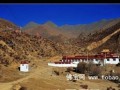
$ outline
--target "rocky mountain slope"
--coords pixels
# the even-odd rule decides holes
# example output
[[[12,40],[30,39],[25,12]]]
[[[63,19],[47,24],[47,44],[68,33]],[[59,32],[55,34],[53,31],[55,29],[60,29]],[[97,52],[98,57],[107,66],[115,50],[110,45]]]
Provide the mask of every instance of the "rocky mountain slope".
[[[32,26],[32,24],[28,24],[25,26],[23,28],[26,32],[32,34],[30,33],[34,34],[39,33],[43,36],[49,36],[47,37],[52,36],[57,36],[61,34],[62,35],[65,37],[70,38],[74,38],[78,37],[80,33],[84,33],[86,34],[93,33],[97,31],[99,32],[100,30],[104,30],[118,23],[119,21],[120,23],[120,18],[115,18],[117,19],[102,20],[100,20],[100,21],[88,24],[84,24],[72,25],[68,25],[58,26],[52,22],[50,21],[49,21],[44,24],[42,24],[38,26],[38,25],[39,24],[35,24],[37,25],[35,28],[34,25],[35,27],[34,23]],[[25,28],[27,27],[31,27],[30,28],[24,29]]]
[[[94,33],[96,31],[104,30],[114,25],[119,22],[120,22],[120,18],[115,18],[117,19],[107,19],[109,20],[104,19],[99,21],[88,24],[84,24],[72,25],[64,25],[60,27],[64,32],[68,31],[71,32],[72,35],[73,33],[77,36],[82,32],[86,33],[86,34],[90,33]]]
[[[0,18],[0,31],[3,30],[11,30],[19,28],[19,27],[7,20]]]
[[[80,34],[78,38],[73,41],[75,41],[78,43],[76,44],[85,48],[85,49],[89,51],[93,51],[100,52],[102,49],[107,48],[111,50],[112,51],[116,52],[116,51],[120,52],[119,45],[120,40],[119,42],[120,28],[120,22],[116,23],[116,24],[104,29],[97,31],[93,33],[87,34],[89,35],[86,35],[82,33]]]
[[[31,36],[27,34],[23,33],[16,33],[13,31],[8,31],[10,32],[6,31],[8,32],[0,32],[0,54],[1,58],[0,56],[1,63],[4,63],[4,61],[6,65],[10,64],[13,61],[18,62],[16,61],[26,60],[26,59],[30,60],[33,58],[31,57],[36,57],[40,58],[42,57],[53,56],[57,54],[59,54],[60,50],[57,51],[57,45],[56,45],[52,42],[40,37]]]
[[[72,45],[68,42],[67,41],[63,43],[59,43],[59,41],[54,42],[54,41],[46,39],[47,38],[44,38],[40,35],[39,34],[35,35],[31,35],[26,33],[27,32],[22,31],[22,32],[16,28],[18,26],[13,25],[12,27],[11,25],[11,30],[10,30],[6,28],[2,28],[0,32],[0,63],[6,66],[11,65],[11,64],[20,62],[22,60],[27,60],[31,61],[35,59],[34,58],[51,57],[51,56],[60,55],[65,55],[66,53],[69,54],[74,54],[79,52],[79,48]],[[11,24],[10,21],[9,23]]]
[[[54,29],[55,32],[54,33],[50,32],[45,36],[49,36],[49,39],[48,37],[44,38],[44,36],[40,35],[37,31],[35,32],[33,28],[31,28],[31,33],[36,33],[38,34],[29,34],[24,31],[20,32],[22,31],[17,30],[18,28],[19,27],[14,24],[9,22],[6,22],[10,24],[7,24],[3,25],[5,21],[3,19],[3,24],[0,24],[1,29],[0,34],[0,63],[6,66],[7,66],[10,64],[17,63],[22,60],[27,60],[31,61],[35,58],[49,57],[59,55],[74,55],[82,53],[86,53],[86,51],[95,52],[100,52],[102,49],[107,48],[111,50],[112,51],[116,51],[116,50],[120,52],[120,22],[115,23],[110,26],[109,27],[98,31],[92,32],[88,34],[84,33],[79,34],[79,37],[78,37],[74,39],[66,39],[66,37],[60,33],[57,35],[59,31],[56,29]],[[35,30],[41,30],[39,31],[45,30],[43,32],[46,33],[48,29],[49,30],[54,30],[49,26],[56,28],[58,27],[56,26],[50,22],[46,23],[48,24],[44,24],[44,26],[38,26],[34,28],[38,28]],[[8,26],[12,28],[8,30]],[[1,26],[6,26],[4,27]],[[42,30],[41,29],[42,27]]]
[[[21,29],[24,30],[25,30],[33,28],[39,26],[39,24],[31,21],[32,22],[29,22],[26,26]]]

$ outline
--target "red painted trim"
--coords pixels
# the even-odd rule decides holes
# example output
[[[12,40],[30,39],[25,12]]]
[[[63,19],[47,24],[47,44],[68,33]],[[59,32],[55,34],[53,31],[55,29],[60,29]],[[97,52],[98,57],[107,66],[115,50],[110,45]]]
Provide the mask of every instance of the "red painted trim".
[[[21,61],[21,64],[28,64],[28,62],[26,61]]]

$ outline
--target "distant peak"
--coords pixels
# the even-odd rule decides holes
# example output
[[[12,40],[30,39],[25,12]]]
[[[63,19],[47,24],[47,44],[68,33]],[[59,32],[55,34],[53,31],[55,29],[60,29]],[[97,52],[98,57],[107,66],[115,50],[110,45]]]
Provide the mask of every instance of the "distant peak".
[[[31,21],[27,24],[35,24],[39,25],[39,24],[33,21]]]
[[[47,21],[46,24],[55,24],[51,21]]]
[[[51,21],[48,21],[44,24],[46,25],[53,26],[53,27],[57,27],[57,25]]]
[[[33,28],[39,26],[39,24],[35,22],[31,21],[22,28],[23,30]]]

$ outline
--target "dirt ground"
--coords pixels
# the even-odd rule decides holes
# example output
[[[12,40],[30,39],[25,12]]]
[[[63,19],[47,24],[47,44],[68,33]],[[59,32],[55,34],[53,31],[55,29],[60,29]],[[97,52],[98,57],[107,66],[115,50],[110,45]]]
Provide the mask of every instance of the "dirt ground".
[[[91,89],[96,90],[106,90],[106,88],[111,86],[112,87],[116,88],[116,90],[119,90],[118,85],[112,82],[105,80],[79,80],[76,82],[69,81],[67,80],[65,75],[60,75],[58,76],[53,74],[53,68],[55,67],[51,67],[46,64],[51,60],[52,60],[52,58],[48,59],[46,57],[46,60],[36,60],[37,66],[37,67],[28,73],[30,74],[22,78],[11,82],[5,83],[0,83],[0,90],[12,90],[12,88],[15,84],[19,84],[20,86],[28,88],[26,89],[29,90],[81,90],[83,89],[79,86],[82,85],[86,85],[84,84],[88,85],[89,90]],[[53,59],[59,58],[57,57],[53,57]]]

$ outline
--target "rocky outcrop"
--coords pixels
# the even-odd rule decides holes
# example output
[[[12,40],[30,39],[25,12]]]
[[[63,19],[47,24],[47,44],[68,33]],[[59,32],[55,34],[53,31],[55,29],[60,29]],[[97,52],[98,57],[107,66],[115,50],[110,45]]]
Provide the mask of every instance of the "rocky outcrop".
[[[89,51],[94,49],[100,46],[106,42],[108,40],[114,35],[119,32],[120,32],[120,29],[117,30],[111,34],[107,36],[101,40],[100,40],[96,42],[91,43],[87,48]]]
[[[0,31],[3,30],[14,30],[18,29],[18,26],[11,22],[3,19],[1,17],[0,20]]]
[[[118,37],[118,43],[120,46],[120,34]]]

